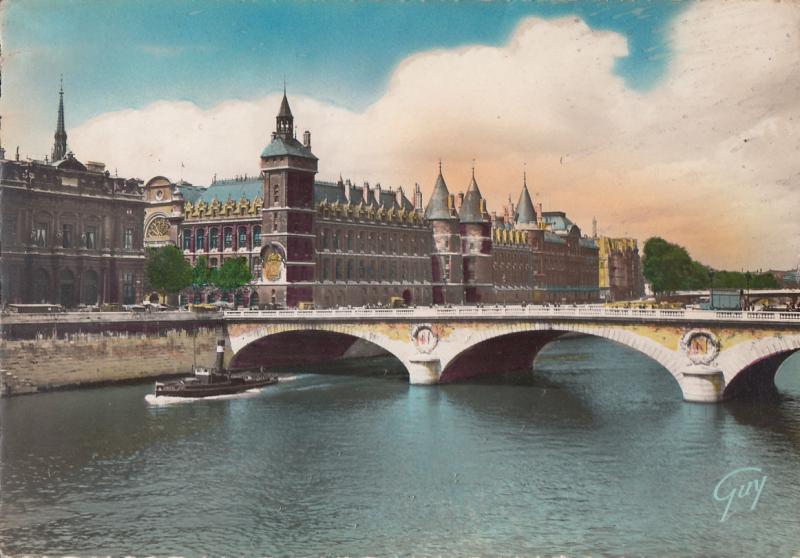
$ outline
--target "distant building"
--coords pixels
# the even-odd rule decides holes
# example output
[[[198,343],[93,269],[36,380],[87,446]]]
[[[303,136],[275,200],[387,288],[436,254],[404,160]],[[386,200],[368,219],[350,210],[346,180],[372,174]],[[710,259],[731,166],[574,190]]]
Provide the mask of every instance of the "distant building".
[[[608,301],[635,300],[645,295],[645,288],[637,240],[632,238],[621,238],[599,237],[595,240],[599,248],[598,270],[599,274],[599,286],[602,299]]]
[[[144,266],[141,226],[146,204],[142,198],[141,180],[112,177],[102,163],[81,163],[67,148],[62,87],[59,96],[58,118],[51,161],[19,160],[18,152],[15,160],[0,158],[0,293],[3,303],[49,303],[72,307],[82,304],[122,303],[127,304],[141,302]]]
[[[334,183],[316,180],[318,158],[311,152],[311,134],[305,131],[302,142],[295,138],[293,116],[284,94],[269,144],[262,150],[260,175],[214,181],[206,188],[157,176],[146,182],[144,195],[148,203],[144,225],[146,246],[179,245],[190,263],[205,255],[213,268],[232,257],[246,257],[253,274],[253,282],[246,288],[242,303],[293,307],[305,302],[320,307],[388,304],[394,299],[410,304],[453,304],[545,302],[565,303],[599,301],[598,246],[561,212],[537,214],[524,181],[518,207],[501,218],[489,214],[474,174],[464,194],[450,194],[440,167],[428,204],[424,208],[421,189],[416,184],[410,200],[401,188],[384,188],[380,184],[359,186],[341,177]],[[197,295],[203,300],[220,294],[208,290]]]

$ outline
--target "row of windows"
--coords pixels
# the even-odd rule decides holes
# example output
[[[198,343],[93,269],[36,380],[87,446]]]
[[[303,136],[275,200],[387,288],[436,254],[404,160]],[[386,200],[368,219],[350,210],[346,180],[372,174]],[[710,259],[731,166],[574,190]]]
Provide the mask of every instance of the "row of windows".
[[[192,234],[192,229],[188,228],[183,229],[182,238],[182,245],[184,250],[205,250],[214,251],[220,249],[220,241],[223,249],[232,249],[234,245],[234,227],[224,227],[222,230],[222,238],[220,239],[220,230],[215,227],[208,230],[207,238],[206,236],[206,229],[197,229]],[[246,227],[238,227],[236,249],[245,248],[250,249],[261,246],[261,225],[255,225],[252,230],[252,247],[250,244],[250,235]],[[206,246],[206,239],[209,244]]]
[[[68,223],[62,224],[61,229],[54,234],[55,239],[51,238],[50,222],[36,222],[31,234],[31,240],[33,244],[40,248],[52,246],[60,247],[64,249],[76,248],[99,249],[99,225],[84,225],[82,233],[78,237],[75,225]],[[133,227],[124,227],[122,231],[121,245],[124,250],[134,250],[135,231]],[[14,244],[15,238],[11,238],[9,242]]]
[[[411,281],[425,281],[428,275],[427,270],[430,262],[403,262],[399,264],[395,261],[382,261],[378,262],[370,260],[338,259],[322,258],[320,276],[322,281],[394,281],[398,280],[402,282]]]
[[[318,246],[320,250],[342,251],[364,253],[427,254],[427,246],[425,240],[418,235],[412,235],[396,233],[381,233],[358,231],[343,231],[325,228],[321,230],[318,240]]]

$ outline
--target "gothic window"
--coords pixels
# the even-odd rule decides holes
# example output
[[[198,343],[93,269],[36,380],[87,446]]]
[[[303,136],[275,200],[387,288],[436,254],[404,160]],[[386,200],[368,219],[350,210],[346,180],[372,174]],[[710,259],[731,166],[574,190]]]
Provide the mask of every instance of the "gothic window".
[[[183,250],[191,250],[192,232],[188,227],[183,230]]]
[[[216,250],[218,247],[218,228],[211,228],[209,232],[209,250]]]
[[[261,227],[260,225],[256,225],[253,229],[253,243],[255,247],[261,246]]]
[[[364,235],[361,231],[358,234],[358,248],[361,253],[364,253],[365,249],[364,240]]]

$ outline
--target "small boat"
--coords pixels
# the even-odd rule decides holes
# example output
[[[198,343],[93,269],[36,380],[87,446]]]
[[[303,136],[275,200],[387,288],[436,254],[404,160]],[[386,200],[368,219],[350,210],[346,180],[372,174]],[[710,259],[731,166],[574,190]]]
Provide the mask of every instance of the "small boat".
[[[199,367],[194,367],[194,375],[190,377],[173,381],[155,383],[155,396],[198,398],[241,393],[251,389],[261,388],[278,382],[278,376],[267,374],[262,371],[238,371],[234,373],[230,370],[226,371],[223,365],[225,340],[219,340],[217,346],[217,360],[215,368]]]

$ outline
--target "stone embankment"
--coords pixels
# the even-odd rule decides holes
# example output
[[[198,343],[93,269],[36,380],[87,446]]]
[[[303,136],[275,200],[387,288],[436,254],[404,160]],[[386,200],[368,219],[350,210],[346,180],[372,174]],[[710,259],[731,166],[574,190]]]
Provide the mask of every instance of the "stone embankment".
[[[205,315],[185,312],[140,313],[114,313],[5,314],[0,317],[0,392],[3,396],[76,386],[142,379],[190,372],[193,364],[213,365],[216,339],[221,332],[221,318],[214,314]]]

